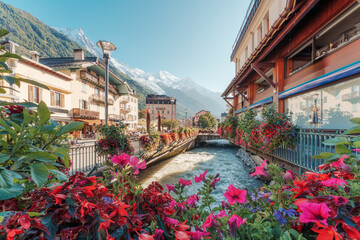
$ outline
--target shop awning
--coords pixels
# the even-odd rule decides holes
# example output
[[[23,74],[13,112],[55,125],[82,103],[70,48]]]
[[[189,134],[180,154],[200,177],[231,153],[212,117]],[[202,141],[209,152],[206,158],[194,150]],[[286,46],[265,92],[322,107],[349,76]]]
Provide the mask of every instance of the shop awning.
[[[74,118],[74,121],[83,122],[89,124],[87,125],[92,125],[96,124],[94,125],[99,125],[104,123],[104,120],[97,119],[93,120],[87,119],[80,119]]]
[[[250,106],[240,109],[239,108],[236,112],[235,110],[235,114],[238,114],[246,110],[247,109],[255,108],[266,104],[271,103],[273,102],[273,98],[272,96],[267,98],[250,105]]]
[[[279,99],[283,99],[290,96],[309,90],[329,83],[360,73],[360,61],[358,61],[351,64],[316,78],[292,88],[287,90],[280,93],[279,94]]]

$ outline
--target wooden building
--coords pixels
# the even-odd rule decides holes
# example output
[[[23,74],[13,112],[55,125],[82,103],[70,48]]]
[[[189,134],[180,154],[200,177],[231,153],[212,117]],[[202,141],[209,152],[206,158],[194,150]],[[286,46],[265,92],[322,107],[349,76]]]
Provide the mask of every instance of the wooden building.
[[[264,104],[276,103],[280,112],[289,111],[293,120],[299,127],[337,129],[350,127],[349,118],[360,117],[360,3],[355,0],[264,0],[253,0],[250,5],[245,19],[234,44],[231,59],[235,64],[235,76],[221,96],[234,108],[236,114],[240,114],[247,108],[261,109]]]

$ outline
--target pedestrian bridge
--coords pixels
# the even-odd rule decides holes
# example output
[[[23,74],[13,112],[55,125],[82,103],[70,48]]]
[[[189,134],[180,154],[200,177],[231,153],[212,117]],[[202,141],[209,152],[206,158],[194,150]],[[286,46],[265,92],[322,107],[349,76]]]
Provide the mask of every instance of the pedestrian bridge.
[[[196,142],[198,143],[205,142],[209,140],[223,139],[217,134],[198,134],[197,139],[196,137]]]

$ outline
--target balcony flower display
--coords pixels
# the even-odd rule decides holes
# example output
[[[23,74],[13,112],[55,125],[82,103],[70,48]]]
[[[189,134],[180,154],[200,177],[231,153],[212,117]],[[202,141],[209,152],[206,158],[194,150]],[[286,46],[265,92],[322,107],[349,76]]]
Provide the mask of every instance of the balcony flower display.
[[[161,142],[164,146],[168,146],[172,143],[172,139],[170,135],[171,134],[166,133],[162,133],[161,135],[160,133],[160,138]]]

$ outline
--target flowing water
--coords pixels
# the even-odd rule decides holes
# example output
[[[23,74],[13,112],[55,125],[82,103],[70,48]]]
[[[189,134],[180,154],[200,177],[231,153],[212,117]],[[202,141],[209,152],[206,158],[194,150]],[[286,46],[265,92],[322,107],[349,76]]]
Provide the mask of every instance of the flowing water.
[[[139,180],[144,187],[148,185],[153,181],[157,181],[163,185],[176,183],[180,178],[193,181],[193,185],[185,187],[188,189],[188,194],[193,194],[197,193],[197,188],[201,186],[201,183],[194,183],[193,179],[195,175],[198,176],[206,170],[212,175],[220,174],[220,181],[216,185],[216,189],[213,193],[214,198],[219,202],[225,199],[223,195],[229,185],[232,184],[237,188],[244,189],[251,191],[262,185],[261,180],[251,179],[249,175],[249,168],[243,164],[241,160],[236,157],[237,148],[232,145],[226,140],[211,140],[206,146],[197,148],[161,162],[149,167],[149,168],[142,172]]]

